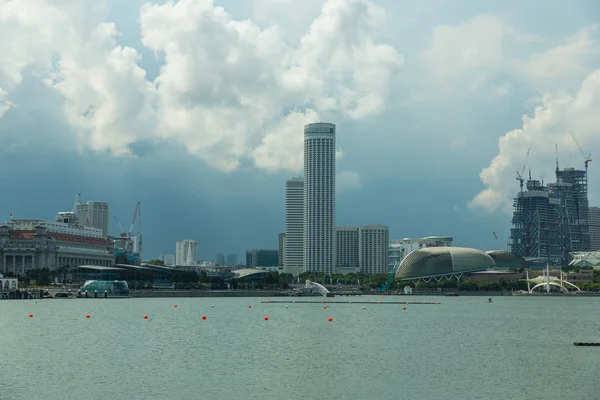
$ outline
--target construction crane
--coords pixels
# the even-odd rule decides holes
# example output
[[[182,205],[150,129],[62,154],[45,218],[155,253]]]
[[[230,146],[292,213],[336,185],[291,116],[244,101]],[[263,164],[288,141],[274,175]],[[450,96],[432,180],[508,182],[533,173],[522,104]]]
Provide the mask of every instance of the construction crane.
[[[525,171],[528,159],[530,152],[531,149],[529,147],[526,157],[525,162],[521,170],[522,171],[517,171],[517,178],[516,178],[520,183],[520,189],[521,193],[523,192],[524,180],[523,175]]]
[[[589,154],[586,158],[585,154],[577,141],[574,135],[570,130],[569,132],[573,139],[577,147],[584,158],[584,162],[586,174],[586,178],[587,178],[588,164],[592,161],[591,156],[591,154]]]
[[[498,236],[497,236],[496,232],[493,232],[493,236],[494,236],[496,240],[498,240]]]
[[[126,234],[125,229],[121,223],[118,219],[117,217],[114,217],[115,220],[119,226],[121,230],[120,237],[124,238],[125,237],[127,236],[127,232]]]
[[[139,201],[138,203],[138,233],[137,237],[138,243],[138,250],[140,257],[140,261],[142,261],[143,260],[142,255],[142,234],[141,215],[141,209]]]

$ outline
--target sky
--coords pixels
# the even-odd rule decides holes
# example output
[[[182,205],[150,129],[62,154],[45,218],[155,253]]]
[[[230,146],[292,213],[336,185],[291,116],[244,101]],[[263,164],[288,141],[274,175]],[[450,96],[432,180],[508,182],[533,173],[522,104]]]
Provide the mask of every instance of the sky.
[[[336,225],[361,225],[377,223],[389,226],[391,238],[451,235],[458,246],[486,249],[505,248],[510,229],[512,199],[519,189],[515,173],[523,168],[544,181],[553,180],[557,145],[560,167],[583,168],[584,157],[600,147],[600,5],[597,1],[477,0],[200,0],[158,1],[0,0],[0,217],[53,219],[57,211],[69,211],[78,192],[83,200],[109,201],[112,235],[120,233],[114,217],[129,225],[136,203],[140,201],[145,260],[175,251],[175,240],[197,239],[199,259],[213,259],[216,252],[244,254],[245,249],[277,249],[277,234],[285,230],[285,180],[302,174],[303,124],[324,120],[337,124],[337,172]],[[591,204],[600,205],[600,163],[589,163]]]

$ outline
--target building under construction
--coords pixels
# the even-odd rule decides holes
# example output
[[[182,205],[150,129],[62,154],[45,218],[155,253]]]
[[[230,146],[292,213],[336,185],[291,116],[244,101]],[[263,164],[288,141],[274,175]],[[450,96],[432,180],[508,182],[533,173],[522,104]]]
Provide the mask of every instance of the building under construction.
[[[566,168],[560,171],[557,166],[556,175],[556,183],[545,185],[540,181],[529,179],[526,184],[526,190],[521,189],[513,203],[513,213],[511,235],[511,251],[525,258],[546,260],[552,263],[558,263],[565,265],[570,262],[570,252],[589,251],[590,247],[588,212],[587,171],[576,170],[572,168]],[[521,174],[517,179],[522,181]]]

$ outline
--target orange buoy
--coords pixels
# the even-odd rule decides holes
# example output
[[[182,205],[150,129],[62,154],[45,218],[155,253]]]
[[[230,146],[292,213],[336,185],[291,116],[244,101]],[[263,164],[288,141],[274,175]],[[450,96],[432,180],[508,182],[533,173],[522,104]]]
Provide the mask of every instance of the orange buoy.
[[[33,314],[31,312],[29,315],[29,318],[33,318]]]
[[[86,318],[88,319],[92,317],[91,316],[90,314],[86,314]]]
[[[439,305],[439,302],[435,301],[437,302],[434,304]]]
[[[331,318],[333,317],[329,317],[328,320],[330,322],[332,322],[333,319]]]
[[[267,321],[269,320],[269,317],[268,316],[264,316],[264,320]]]
[[[202,320],[206,320],[207,319],[206,315],[203,315],[202,318]]]
[[[174,304],[174,308],[177,308],[179,306],[176,304]]]
[[[322,307],[325,309],[327,309],[327,306]]]
[[[379,300],[377,303],[378,304],[380,304]]]
[[[148,319],[148,315],[144,315],[143,319],[144,317],[144,319]]]

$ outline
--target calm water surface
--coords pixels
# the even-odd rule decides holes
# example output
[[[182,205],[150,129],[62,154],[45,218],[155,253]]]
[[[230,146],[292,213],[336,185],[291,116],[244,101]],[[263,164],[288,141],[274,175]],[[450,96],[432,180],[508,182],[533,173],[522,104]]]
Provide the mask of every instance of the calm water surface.
[[[259,299],[206,298],[174,299],[100,299],[0,301],[0,399],[436,399],[595,399],[600,395],[600,348],[574,347],[573,341],[600,341],[600,298],[544,298],[496,297],[490,305],[485,298],[436,298],[441,305],[409,305],[405,312],[400,305],[375,304],[394,298],[372,297],[373,304],[332,304],[325,310],[319,299],[313,304],[261,304]],[[352,301],[359,298],[335,298]]]

